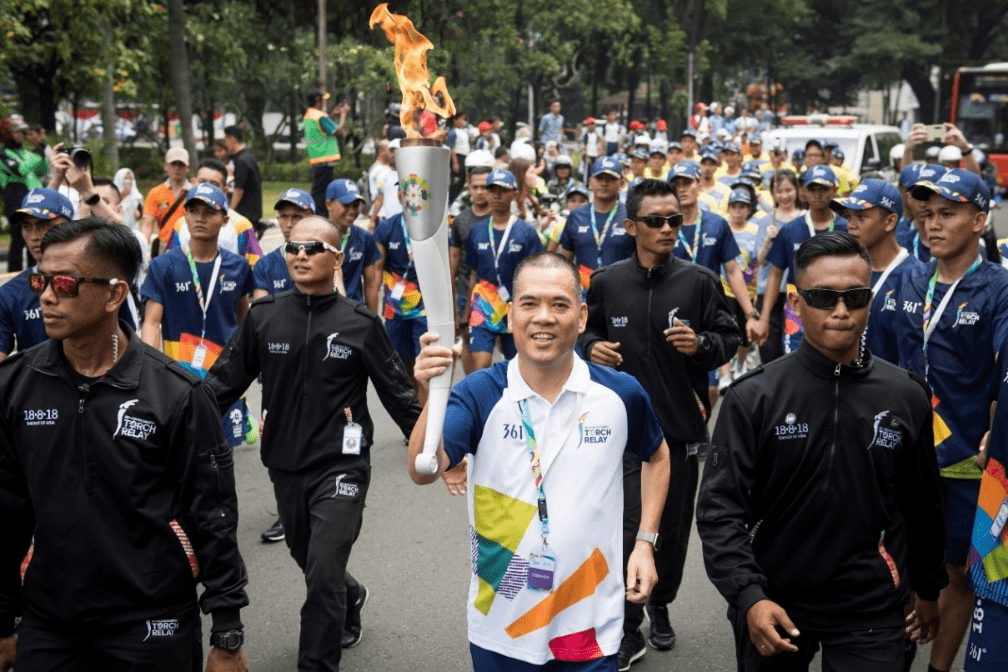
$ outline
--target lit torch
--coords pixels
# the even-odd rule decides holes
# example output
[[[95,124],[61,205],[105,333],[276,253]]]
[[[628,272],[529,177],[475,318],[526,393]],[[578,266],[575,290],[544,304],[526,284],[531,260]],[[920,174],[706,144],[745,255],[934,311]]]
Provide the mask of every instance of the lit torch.
[[[428,320],[428,330],[438,336],[437,345],[451,349],[454,342],[455,320],[447,242],[447,211],[450,151],[442,147],[440,139],[434,137],[436,128],[433,116],[448,117],[455,114],[455,108],[442,76],[430,85],[426,54],[434,45],[418,32],[407,17],[389,13],[386,3],[375,7],[370,19],[370,26],[380,25],[395,48],[395,67],[403,97],[400,119],[407,136],[395,154],[396,166],[404,198],[403,213],[412,246],[414,263]],[[441,438],[453,371],[449,368],[430,382],[427,410],[427,427],[422,453],[416,457],[415,468],[418,473],[434,474],[438,467],[436,453]],[[443,98],[443,106],[434,98],[437,94]]]

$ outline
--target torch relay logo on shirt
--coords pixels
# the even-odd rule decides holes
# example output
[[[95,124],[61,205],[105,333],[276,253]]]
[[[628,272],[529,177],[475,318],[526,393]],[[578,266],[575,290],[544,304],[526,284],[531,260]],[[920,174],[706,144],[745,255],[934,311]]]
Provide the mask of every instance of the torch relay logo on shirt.
[[[896,420],[890,416],[890,410],[885,410],[875,415],[874,424],[874,434],[872,442],[868,446],[869,449],[875,446],[890,449],[896,448],[899,444],[902,438],[902,432],[895,428],[897,424]]]
[[[334,332],[327,337],[326,346],[326,354],[323,358],[323,361],[331,358],[345,360],[349,358],[352,353],[352,349],[346,346],[338,344],[334,342],[340,332]]]
[[[958,307],[956,320],[953,326],[972,326],[977,324],[980,318],[979,313],[972,311],[967,311],[968,302],[964,302]]]
[[[590,412],[586,412],[579,417],[578,422],[579,440],[578,449],[584,444],[601,444],[606,442],[612,434],[612,428],[607,425],[586,426],[585,421]]]
[[[172,637],[178,628],[179,624],[178,619],[160,619],[156,620],[146,620],[147,630],[147,634],[142,641],[146,641],[152,637]]]
[[[154,421],[134,416],[127,415],[127,410],[134,405],[138,403],[139,399],[133,399],[120,404],[117,416],[117,426],[111,438],[121,436],[146,440],[152,435],[156,433],[157,426]]]

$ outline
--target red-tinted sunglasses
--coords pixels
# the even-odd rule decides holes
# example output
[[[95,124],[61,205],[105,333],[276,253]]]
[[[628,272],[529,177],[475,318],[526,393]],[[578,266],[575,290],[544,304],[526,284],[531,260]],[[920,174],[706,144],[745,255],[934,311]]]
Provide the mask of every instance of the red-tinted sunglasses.
[[[92,283],[106,285],[114,285],[120,281],[116,278],[101,278],[79,277],[68,275],[47,275],[40,273],[31,273],[28,278],[31,291],[40,297],[51,283],[54,293],[61,298],[72,298],[78,295],[80,283]]]

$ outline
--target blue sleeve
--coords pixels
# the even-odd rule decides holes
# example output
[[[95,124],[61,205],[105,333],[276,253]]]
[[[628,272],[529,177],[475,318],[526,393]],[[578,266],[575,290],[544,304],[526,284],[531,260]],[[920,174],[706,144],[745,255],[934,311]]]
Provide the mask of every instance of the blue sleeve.
[[[369,233],[367,233],[364,248],[364,254],[363,267],[367,267],[377,262],[382,258],[381,254],[376,245],[374,237]]]
[[[999,268],[998,278],[1001,280],[995,293],[996,301],[994,315],[994,350],[999,352],[1008,340],[1008,272],[1001,272]],[[1005,366],[1005,362],[1000,362],[1001,367]]]
[[[721,241],[720,250],[720,256],[719,260],[723,264],[728,261],[738,258],[741,253],[734,236],[723,219],[722,219],[719,223],[720,230],[719,237]]]
[[[385,219],[378,223],[373,233],[373,237],[375,242],[382,245],[387,249],[390,229],[390,219]]]
[[[789,236],[785,225],[774,240],[770,250],[767,255],[768,262],[777,268],[783,270],[788,269],[787,251],[790,246]]]
[[[454,149],[456,143],[457,137],[457,133],[455,128],[451,128],[447,134],[446,143],[449,148]]]
[[[260,260],[252,270],[253,281],[254,289],[258,289],[270,291],[268,282],[267,271],[267,265],[270,265],[270,261],[267,260],[268,254],[262,258]]]
[[[9,285],[0,289],[0,352],[6,354],[10,354],[14,346],[14,336],[13,309],[11,298],[12,293],[9,289]]]
[[[166,256],[162,255],[151,260],[149,267],[148,273],[141,288],[140,293],[142,299],[149,299],[161,304],[165,305],[164,277],[167,273],[169,269]]]
[[[453,388],[449,398],[443,430],[443,446],[453,468],[468,454],[475,454],[487,419],[501,398],[506,378],[506,364],[496,366],[476,372],[465,378]]]
[[[540,120],[538,128],[538,131],[541,132],[545,130],[547,121],[546,116],[547,115],[543,115]]]
[[[576,245],[575,235],[578,227],[576,214],[580,208],[571,212],[568,216],[560,236],[559,243],[561,248],[569,252],[574,252]],[[592,208],[591,204],[588,205]]]
[[[256,283],[252,272],[252,268],[245,259],[241,256],[242,262],[241,279],[240,284],[242,296],[251,294],[256,287]]]

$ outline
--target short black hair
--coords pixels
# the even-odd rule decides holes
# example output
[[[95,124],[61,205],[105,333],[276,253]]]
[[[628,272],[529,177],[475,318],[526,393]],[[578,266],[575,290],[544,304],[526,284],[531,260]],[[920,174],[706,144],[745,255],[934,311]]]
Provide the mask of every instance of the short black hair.
[[[805,147],[805,151],[807,151],[809,147],[814,146],[820,149],[820,151],[825,151],[822,144],[818,139],[812,138],[806,142]]]
[[[642,202],[645,197],[654,196],[659,197],[669,195],[675,197],[678,205],[678,199],[673,184],[667,180],[648,179],[644,179],[629,190],[626,201],[627,219],[636,220]]]
[[[493,169],[487,166],[478,166],[471,168],[467,171],[469,176],[485,174],[491,173]]]
[[[92,184],[94,187],[105,186],[112,188],[121,202],[122,195],[119,189],[115,184],[113,180],[105,176],[96,176],[92,178]]]
[[[219,138],[214,141],[213,146],[216,147],[220,147],[225,149],[226,150],[227,148],[226,143],[223,139]]]
[[[217,172],[223,177],[222,182],[226,183],[228,174],[227,168],[225,164],[216,158],[211,157],[202,160],[197,166],[197,170],[204,168],[208,168]]]
[[[826,256],[845,257],[858,256],[871,268],[871,260],[868,252],[855,238],[845,231],[829,231],[815,235],[800,246],[796,252],[794,259],[795,279],[796,285],[810,264],[817,259]]]
[[[95,215],[83,219],[61,223],[50,229],[45,235],[41,243],[41,249],[43,253],[50,245],[71,242],[83,237],[88,239],[85,251],[88,258],[96,258],[115,269],[120,279],[126,282],[132,287],[142,263],[143,255],[139,242],[129,227],[121,224],[113,224]]]
[[[559,268],[570,271],[576,291],[576,305],[580,306],[582,302],[582,289],[580,273],[571,260],[555,252],[543,251],[528,256],[521,260],[514,270],[512,283],[515,290],[517,290],[517,282],[521,273],[528,268]]]
[[[244,142],[244,134],[242,130],[239,126],[235,125],[231,125],[224,128],[224,135],[229,136],[233,138],[239,142]]]
[[[499,159],[504,156],[508,155],[509,152],[507,147],[501,146],[494,151],[494,158]]]

